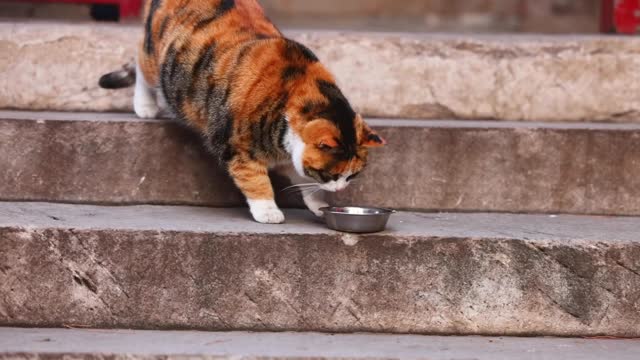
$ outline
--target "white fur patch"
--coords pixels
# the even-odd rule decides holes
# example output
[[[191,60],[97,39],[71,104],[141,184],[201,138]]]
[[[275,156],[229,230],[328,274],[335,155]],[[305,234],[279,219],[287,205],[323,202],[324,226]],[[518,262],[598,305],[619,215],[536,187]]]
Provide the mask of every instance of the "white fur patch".
[[[285,220],[284,214],[282,212],[278,207],[274,200],[255,200],[247,199],[250,209],[252,215],[255,220],[260,223],[267,224],[279,224],[284,222]]]
[[[147,85],[139,65],[136,61],[136,80],[134,96],[134,110],[138,117],[143,118],[156,118],[160,111],[160,109],[156,101],[154,91],[156,91]]]
[[[326,191],[333,192],[341,191],[345,189],[346,189],[349,184],[347,180],[350,175],[351,177],[351,172],[347,172],[349,173],[344,174],[337,180],[333,181],[333,180],[324,184],[321,184],[321,188]]]
[[[298,175],[302,177],[306,177],[304,173],[303,160],[303,154],[306,146],[299,135],[295,133],[293,129],[289,126],[285,135],[284,144],[285,144],[285,148],[292,158],[291,160]]]

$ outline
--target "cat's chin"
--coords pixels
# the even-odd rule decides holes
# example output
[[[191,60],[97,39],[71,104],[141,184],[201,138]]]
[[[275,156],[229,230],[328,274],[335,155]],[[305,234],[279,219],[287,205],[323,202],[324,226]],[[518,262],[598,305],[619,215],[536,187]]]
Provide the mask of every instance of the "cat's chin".
[[[325,191],[334,193],[343,191],[344,190],[348,187],[348,184],[344,184],[337,182],[329,182],[331,183],[321,184],[319,188]]]

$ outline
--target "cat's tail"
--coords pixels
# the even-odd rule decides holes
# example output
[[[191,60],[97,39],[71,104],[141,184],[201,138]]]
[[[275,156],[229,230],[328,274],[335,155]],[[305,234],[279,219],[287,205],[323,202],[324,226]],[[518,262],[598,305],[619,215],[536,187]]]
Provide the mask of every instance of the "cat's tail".
[[[119,89],[129,87],[135,85],[136,75],[136,70],[135,63],[131,62],[123,65],[122,69],[104,75],[100,78],[99,83],[99,87],[106,89]]]

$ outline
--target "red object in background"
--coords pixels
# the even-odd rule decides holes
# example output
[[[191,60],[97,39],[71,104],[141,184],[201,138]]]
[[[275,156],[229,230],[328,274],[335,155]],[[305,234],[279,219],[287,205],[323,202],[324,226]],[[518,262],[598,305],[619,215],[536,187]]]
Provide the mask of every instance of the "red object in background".
[[[617,30],[621,33],[630,34],[636,33],[640,26],[640,0],[619,0],[616,4],[614,17]]]
[[[59,3],[70,3],[93,4],[99,4],[118,5],[119,9],[120,18],[135,17],[139,16],[141,12],[142,4],[143,0],[27,0],[21,2],[36,2]]]
[[[637,32],[640,27],[640,0],[603,0],[601,10],[601,32],[606,33],[612,33],[617,32],[627,34],[633,34]]]

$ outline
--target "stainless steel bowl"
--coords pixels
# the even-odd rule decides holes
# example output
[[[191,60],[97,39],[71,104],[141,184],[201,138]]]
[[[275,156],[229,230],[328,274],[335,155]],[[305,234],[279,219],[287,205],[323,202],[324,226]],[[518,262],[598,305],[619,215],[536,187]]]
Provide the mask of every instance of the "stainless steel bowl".
[[[328,227],[334,230],[353,233],[372,233],[384,231],[390,217],[395,211],[390,209],[357,207],[326,207],[321,209],[324,214]]]

